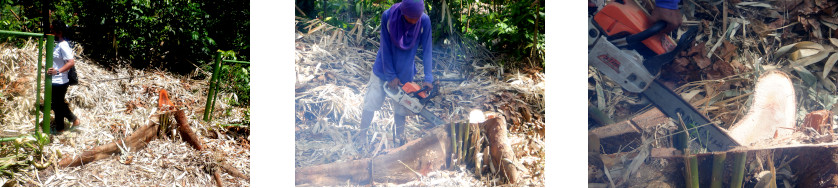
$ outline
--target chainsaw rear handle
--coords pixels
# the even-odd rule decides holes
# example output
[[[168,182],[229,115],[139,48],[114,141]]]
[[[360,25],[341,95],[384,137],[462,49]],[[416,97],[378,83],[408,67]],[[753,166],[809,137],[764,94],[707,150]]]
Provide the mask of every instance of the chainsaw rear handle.
[[[664,54],[659,55],[648,58],[643,62],[644,65],[650,73],[650,74],[655,75],[659,72],[663,65],[673,61],[680,52],[685,50],[691,47],[697,33],[698,28],[695,26],[690,26],[688,31],[682,34],[675,48],[671,51]]]
[[[422,89],[419,90],[412,93],[419,93],[423,92],[428,91],[429,95],[431,93],[432,89],[430,87],[424,86],[423,85]]]
[[[626,42],[631,45],[637,44],[642,45],[641,42],[657,34],[665,28],[666,28],[666,22],[662,21],[658,21],[651,26],[647,29],[639,33],[632,35],[626,37]]]

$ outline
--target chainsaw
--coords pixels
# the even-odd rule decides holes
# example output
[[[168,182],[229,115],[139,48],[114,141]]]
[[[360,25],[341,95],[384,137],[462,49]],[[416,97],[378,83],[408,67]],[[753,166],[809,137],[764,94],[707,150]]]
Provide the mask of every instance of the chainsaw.
[[[388,96],[396,101],[410,111],[419,115],[426,119],[433,126],[443,125],[445,122],[431,112],[424,108],[429,101],[430,99],[436,95],[436,92],[428,87],[421,88],[418,84],[411,82],[405,84],[399,89],[392,90],[387,87],[387,82],[385,82],[382,87],[387,95]]]
[[[691,134],[690,137],[700,137],[698,142],[710,151],[725,151],[740,145],[721,128],[699,112],[677,94],[666,87],[656,78],[662,66],[672,61],[678,53],[688,48],[694,40],[697,30],[695,26],[691,27],[682,35],[677,43],[666,34],[659,32],[666,26],[666,22],[649,23],[646,13],[635,5],[626,3],[619,0],[610,3],[588,18],[588,62],[605,75],[626,90],[633,93],[639,93],[647,98],[662,112],[667,116],[677,121],[683,120],[684,124],[695,129],[698,134]]]

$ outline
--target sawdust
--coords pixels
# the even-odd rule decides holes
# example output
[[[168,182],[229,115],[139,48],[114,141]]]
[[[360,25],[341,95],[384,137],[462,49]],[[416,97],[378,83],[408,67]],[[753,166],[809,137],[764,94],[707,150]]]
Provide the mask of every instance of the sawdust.
[[[185,76],[172,75],[164,70],[136,70],[126,66],[102,67],[84,56],[82,45],[75,44],[76,61],[80,84],[69,88],[66,98],[72,111],[81,120],[81,126],[52,137],[52,142],[44,147],[45,159],[56,164],[60,157],[75,157],[85,150],[129,136],[137,127],[149,124],[153,115],[159,113],[156,108],[157,94],[160,89],[168,90],[172,101],[186,112],[191,127],[203,140],[207,150],[199,152],[178,138],[161,138],[151,141],[144,149],[125,148],[120,154],[77,167],[57,168],[53,165],[46,170],[35,170],[33,166],[14,175],[22,185],[35,186],[216,186],[209,169],[217,163],[216,159],[222,159],[245,174],[250,174],[250,149],[241,145],[249,140],[249,136],[232,137],[218,132],[225,132],[216,124],[241,122],[245,108],[229,106],[226,98],[233,97],[231,93],[220,93],[212,123],[202,121],[207,86],[209,76],[204,80],[195,80]],[[0,69],[0,78],[7,80],[28,80],[24,88],[19,94],[5,95],[6,90],[0,90],[8,99],[0,107],[3,114],[0,136],[15,136],[32,133],[35,129],[34,102],[35,74],[37,43],[30,41],[20,48],[3,45],[0,50],[3,54]],[[250,182],[241,178],[235,178],[226,173],[221,173],[225,186],[249,186]],[[208,133],[212,133],[215,138],[207,138]],[[8,177],[0,177],[0,181],[5,182]]]

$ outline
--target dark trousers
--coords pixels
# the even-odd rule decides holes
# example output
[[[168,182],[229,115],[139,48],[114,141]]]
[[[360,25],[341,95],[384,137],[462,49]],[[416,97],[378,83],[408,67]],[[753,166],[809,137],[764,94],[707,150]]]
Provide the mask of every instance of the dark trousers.
[[[65,97],[69,84],[52,84],[52,99],[51,108],[55,114],[54,125],[56,130],[65,130],[65,125],[64,118],[67,118],[71,122],[75,121],[77,117],[70,110],[68,105],[65,101]]]

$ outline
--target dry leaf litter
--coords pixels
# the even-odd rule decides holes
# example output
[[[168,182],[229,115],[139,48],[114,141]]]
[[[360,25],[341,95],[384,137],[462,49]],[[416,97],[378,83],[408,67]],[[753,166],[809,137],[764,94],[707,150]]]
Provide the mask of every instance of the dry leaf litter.
[[[349,32],[336,28],[316,19],[312,20],[296,17],[297,31],[295,43],[295,70],[296,74],[295,95],[295,167],[302,167],[364,158],[372,155],[372,151],[360,151],[353,141],[358,134],[364,96],[377,51],[377,38],[354,38],[359,31],[353,30]],[[430,101],[434,103],[426,108],[446,122],[466,122],[469,112],[474,109],[504,113],[510,124],[510,138],[517,157],[529,171],[521,185],[544,186],[544,88],[545,74],[538,71],[505,71],[494,63],[491,54],[483,48],[476,47],[460,54],[466,57],[453,58],[451,46],[434,47],[434,72],[436,80],[466,78],[462,81],[443,81],[434,87],[441,93]],[[481,181],[472,171],[454,168],[432,172],[427,177],[398,186],[490,186],[499,184],[497,175]],[[381,109],[375,113],[370,134],[377,139],[372,145],[382,144],[380,140],[392,139],[393,113],[393,103],[385,102]],[[426,127],[424,120],[418,116],[408,117],[406,125],[405,137],[409,140],[421,138]],[[416,62],[418,74],[415,80],[419,80],[423,69],[421,61],[417,56]],[[366,44],[366,49],[356,44]],[[464,41],[463,45],[471,44]]]
[[[73,112],[82,122],[77,128],[52,137],[52,142],[44,147],[45,159],[57,165],[58,160],[57,151],[64,157],[76,157],[83,151],[127,137],[137,128],[158,120],[151,116],[157,113],[157,101],[160,88],[167,90],[172,101],[186,112],[190,126],[203,140],[206,150],[198,152],[178,137],[153,139],[144,149],[121,148],[121,152],[110,157],[77,167],[58,168],[54,165],[40,171],[32,167],[16,173],[14,177],[21,185],[36,186],[216,186],[210,171],[218,161],[222,160],[249,176],[250,162],[249,137],[224,135],[224,130],[203,121],[203,113],[209,76],[203,80],[195,80],[182,76],[177,76],[161,70],[138,70],[125,66],[107,68],[91,62],[84,55],[83,47],[77,43],[74,48],[80,84],[69,87],[66,98]],[[31,39],[20,48],[3,43],[0,49],[3,54],[0,65],[0,91],[6,99],[0,101],[1,121],[0,136],[4,137],[31,134],[35,129],[34,104],[35,73],[37,50],[37,43]],[[215,114],[212,124],[240,122],[245,109],[228,105],[225,98],[231,98],[233,94],[221,92],[215,107]],[[234,177],[226,173],[221,173],[225,186],[249,186],[249,180]],[[8,181],[7,177],[0,177],[0,182]]]

